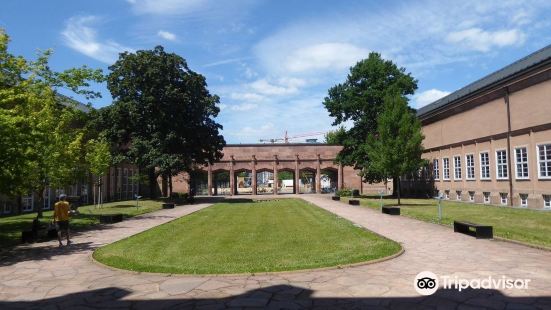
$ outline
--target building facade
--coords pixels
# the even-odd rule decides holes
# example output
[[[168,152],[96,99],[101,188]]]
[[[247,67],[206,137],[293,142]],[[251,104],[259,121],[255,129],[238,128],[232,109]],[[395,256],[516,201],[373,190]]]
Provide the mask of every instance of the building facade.
[[[424,157],[429,160],[433,179],[436,190],[447,199],[462,201],[539,209],[551,209],[551,46],[548,46],[437,101],[418,110],[418,116],[423,126],[425,152]]]

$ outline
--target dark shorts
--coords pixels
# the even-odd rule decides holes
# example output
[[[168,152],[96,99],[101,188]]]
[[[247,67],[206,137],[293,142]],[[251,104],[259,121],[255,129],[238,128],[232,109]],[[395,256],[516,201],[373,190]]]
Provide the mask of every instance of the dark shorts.
[[[56,229],[59,231],[67,231],[69,228],[69,222],[67,221],[57,221],[56,224]]]

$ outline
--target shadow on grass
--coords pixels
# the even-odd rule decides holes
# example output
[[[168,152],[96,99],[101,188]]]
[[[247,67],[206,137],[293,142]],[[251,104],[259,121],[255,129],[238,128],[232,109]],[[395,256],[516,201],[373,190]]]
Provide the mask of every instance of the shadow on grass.
[[[549,309],[551,305],[551,297],[547,296],[533,297],[509,297],[497,290],[477,289],[467,289],[460,292],[455,289],[439,289],[435,294],[428,296],[404,297],[313,297],[314,290],[288,285],[276,285],[252,290],[242,294],[223,298],[190,298],[146,299],[124,298],[133,293],[127,289],[112,287],[86,291],[34,301],[0,301],[0,309],[21,309],[34,308],[38,309],[50,307],[64,309],[84,307],[104,308],[141,309],[212,309],[243,308],[284,309],[439,309],[455,309],[463,307],[477,309],[484,309],[488,308],[497,309],[513,308],[534,309]],[[183,285],[186,279],[182,279]]]

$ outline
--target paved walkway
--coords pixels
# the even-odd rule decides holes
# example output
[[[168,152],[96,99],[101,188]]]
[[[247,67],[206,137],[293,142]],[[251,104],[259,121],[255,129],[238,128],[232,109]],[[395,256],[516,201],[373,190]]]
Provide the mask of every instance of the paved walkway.
[[[117,224],[103,231],[91,231],[75,238],[75,245],[58,250],[55,242],[18,248],[11,257],[0,262],[0,309],[25,307],[52,308],[172,308],[222,309],[228,307],[264,307],[293,309],[305,307],[328,308],[403,308],[446,309],[509,308],[514,309],[551,308],[551,253],[506,242],[475,239],[471,237],[453,233],[451,229],[402,217],[383,215],[367,208],[353,207],[329,200],[327,196],[299,195],[304,199],[340,216],[401,243],[406,251],[402,256],[381,263],[341,269],[266,275],[209,277],[157,275],[113,270],[92,262],[90,256],[93,249],[209,206],[205,204],[179,207],[148,214]],[[421,297],[413,290],[413,281],[416,274],[427,269],[437,274],[473,278],[502,277],[531,279],[528,290],[472,290],[462,291],[441,289],[429,297]]]

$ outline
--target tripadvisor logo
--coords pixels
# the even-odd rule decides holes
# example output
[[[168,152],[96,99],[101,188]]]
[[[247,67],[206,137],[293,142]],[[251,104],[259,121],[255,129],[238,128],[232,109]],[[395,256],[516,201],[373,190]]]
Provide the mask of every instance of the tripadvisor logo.
[[[456,289],[460,292],[466,289],[494,289],[498,290],[509,289],[528,289],[528,285],[531,279],[513,279],[503,276],[496,278],[489,276],[485,278],[466,279],[457,277],[443,276],[439,279],[437,275],[429,271],[425,271],[418,273],[414,280],[414,289],[420,294],[425,296],[434,294],[439,289],[439,282],[442,282],[442,289]]]

